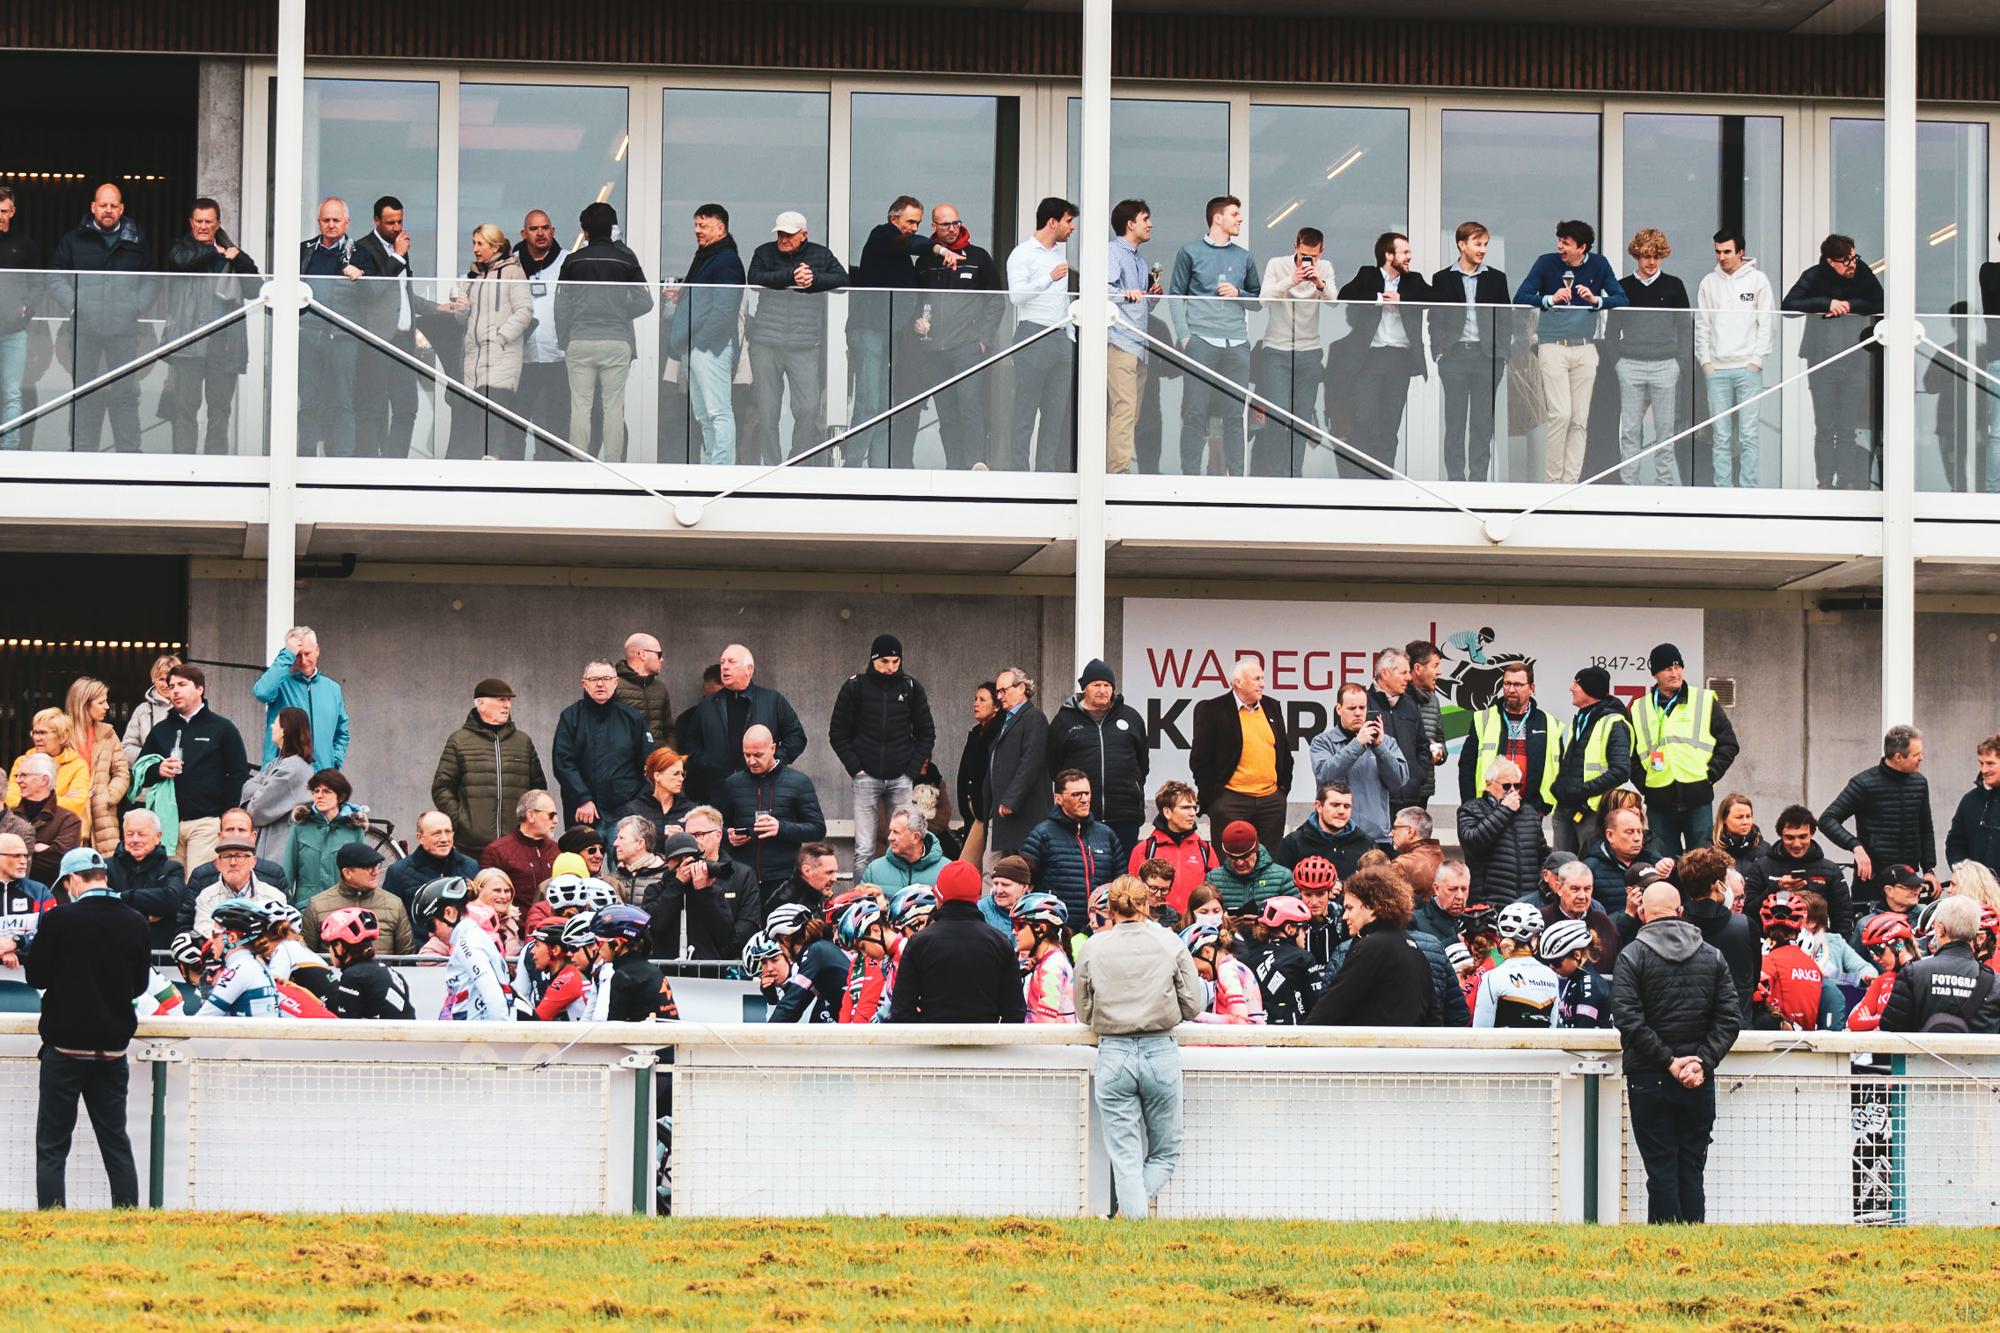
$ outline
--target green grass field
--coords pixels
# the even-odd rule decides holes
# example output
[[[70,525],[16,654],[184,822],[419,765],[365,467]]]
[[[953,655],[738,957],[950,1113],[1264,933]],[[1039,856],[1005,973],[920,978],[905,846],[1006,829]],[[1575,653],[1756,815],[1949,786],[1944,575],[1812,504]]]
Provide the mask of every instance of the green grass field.
[[[1156,1223],[861,1219],[693,1222],[620,1218],[526,1220],[380,1215],[327,1218],[257,1214],[81,1213],[7,1217],[3,1269],[9,1327],[25,1329],[569,1329],[595,1327],[749,1329],[1008,1327],[1147,1330],[1282,1327],[1422,1330],[1560,1328],[1582,1332],[1701,1327],[1748,1332],[1989,1328],[2000,1323],[2000,1232],[1818,1228],[1668,1229],[1428,1224]]]

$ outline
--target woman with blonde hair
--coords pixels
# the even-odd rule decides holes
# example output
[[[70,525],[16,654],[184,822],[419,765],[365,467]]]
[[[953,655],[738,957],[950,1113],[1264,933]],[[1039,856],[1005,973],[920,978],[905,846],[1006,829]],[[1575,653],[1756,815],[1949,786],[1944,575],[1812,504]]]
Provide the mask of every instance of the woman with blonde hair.
[[[471,885],[476,903],[484,903],[493,910],[496,919],[495,934],[503,957],[512,960],[519,954],[522,939],[519,910],[514,901],[514,885],[507,873],[497,868],[486,868],[473,878]]]
[[[149,669],[149,687],[129,717],[123,737],[123,745],[128,763],[135,763],[152,729],[172,712],[172,706],[166,696],[169,671],[182,664],[177,655],[169,653],[156,657]]]
[[[109,857],[115,853],[121,840],[119,805],[129,788],[130,764],[117,732],[108,724],[109,692],[105,682],[86,676],[73,681],[66,694],[65,711],[71,725],[72,744],[90,772],[89,815],[83,820],[91,843],[100,854]]]
[[[472,231],[473,263],[452,301],[437,308],[464,324],[462,381],[497,405],[511,409],[520,380],[527,335],[535,315],[523,268],[513,254],[505,233],[493,223],[482,223]],[[448,451],[449,458],[496,456],[510,444],[518,447],[523,437],[521,430],[469,400],[457,399],[452,403],[452,427]]]
[[[31,725],[31,750],[18,757],[11,766],[6,795],[7,806],[18,807],[22,799],[18,778],[22,762],[38,752],[52,759],[56,768],[54,798],[59,806],[75,814],[86,832],[92,828],[90,812],[90,768],[72,746],[70,717],[61,709],[47,708],[34,714]]]
[[[1952,866],[1952,882],[1948,890],[1949,894],[1970,897],[1982,906],[2000,911],[2000,880],[1992,869],[1977,861],[1967,860]]]

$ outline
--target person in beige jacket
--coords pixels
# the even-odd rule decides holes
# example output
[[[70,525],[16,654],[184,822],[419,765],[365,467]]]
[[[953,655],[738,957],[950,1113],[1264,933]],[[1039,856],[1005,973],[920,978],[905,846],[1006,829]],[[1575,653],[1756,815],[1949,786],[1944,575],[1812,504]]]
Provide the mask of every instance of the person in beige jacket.
[[[72,745],[91,771],[88,819],[85,823],[86,837],[101,855],[109,857],[117,852],[122,839],[119,806],[128,789],[130,764],[116,731],[105,721],[109,711],[109,688],[101,681],[84,675],[71,683],[66,696],[65,711],[71,722]]]
[[[506,236],[495,224],[483,223],[472,234],[473,265],[451,302],[438,308],[464,325],[462,381],[499,406],[511,409],[519,386],[527,336],[536,316],[523,268],[511,252]],[[450,458],[518,457],[525,433],[518,427],[471,401],[453,398]]]
[[[1151,1201],[1177,1169],[1182,1143],[1182,1071],[1174,1028],[1204,1008],[1203,986],[1189,953],[1173,933],[1150,919],[1149,892],[1139,879],[1126,874],[1107,886],[1111,928],[1093,938],[1076,965],[1073,988],[1077,1017],[1099,1036],[1094,1092],[1111,1169],[1116,1215],[1131,1218],[1148,1216]]]

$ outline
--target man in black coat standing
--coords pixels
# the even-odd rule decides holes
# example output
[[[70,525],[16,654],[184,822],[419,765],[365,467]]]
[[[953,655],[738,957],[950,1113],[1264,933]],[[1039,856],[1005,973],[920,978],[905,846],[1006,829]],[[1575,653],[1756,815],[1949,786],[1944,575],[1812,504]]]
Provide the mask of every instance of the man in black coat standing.
[[[877,835],[885,802],[890,814],[910,804],[914,779],[935,751],[936,727],[923,685],[903,669],[903,648],[897,636],[884,633],[874,638],[867,669],[848,678],[837,695],[829,727],[829,743],[850,776],[855,829],[853,867],[857,883],[878,852]]]
[[[988,874],[1000,858],[1018,851],[1029,833],[1049,812],[1052,788],[1047,769],[1048,723],[1033,700],[1034,682],[1022,668],[1012,666],[995,677],[1000,719],[988,749],[988,778],[986,788],[989,811],[983,870]]]
[[[1197,703],[1193,715],[1189,764],[1203,810],[1209,815],[1212,831],[1240,819],[1256,827],[1260,845],[1277,846],[1284,841],[1288,794],[1293,774],[1295,744],[1288,732],[1282,710],[1264,695],[1264,668],[1257,658],[1245,657],[1236,661],[1229,693]]]
[[[779,761],[794,764],[807,748],[807,736],[795,710],[783,693],[753,683],[757,663],[749,649],[741,644],[730,644],[722,652],[718,664],[721,689],[703,698],[677,725],[678,749],[688,756],[687,795],[692,799],[719,799],[725,777],[743,769],[743,738],[750,727],[760,725],[769,729],[776,741]]]
[[[1913,726],[1898,723],[1885,733],[1881,762],[1853,776],[1819,817],[1819,830],[1837,846],[1853,855],[1856,874],[1856,898],[1864,900],[1875,893],[1879,872],[1894,864],[1916,867],[1936,892],[1936,843],[1927,781],[1919,771],[1923,757],[1923,734]],[[1852,833],[1844,825],[1851,816],[1856,824]]]
[[[2000,866],[2000,733],[1981,740],[1977,748],[1978,775],[1973,787],[1959,802],[1946,836],[1945,853],[1947,863],[1954,866],[1965,860],[1975,861],[1989,868]]]
[[[1377,654],[1375,665],[1375,685],[1367,692],[1368,709],[1383,713],[1385,730],[1395,740],[1406,761],[1408,780],[1389,792],[1391,818],[1405,808],[1425,808],[1424,790],[1434,785],[1434,768],[1429,741],[1416,697],[1408,691],[1411,673],[1409,659],[1401,648],[1390,647]]]
[[[1504,272],[1485,263],[1491,235],[1485,224],[1468,219],[1455,230],[1457,260],[1435,273],[1430,281],[1436,303],[1428,313],[1428,334],[1444,391],[1445,410],[1444,457],[1448,480],[1489,480],[1496,396],[1513,339],[1515,312],[1509,311],[1512,289]]]
[[[908,940],[898,966],[889,1022],[1023,1023],[1026,1017],[1025,998],[1012,942],[988,925],[977,907],[981,889],[980,875],[964,862],[951,862],[939,874],[936,889],[939,905],[930,925]]]
[[[1431,302],[1431,289],[1421,274],[1414,271],[1410,241],[1402,233],[1388,232],[1376,238],[1373,265],[1363,268],[1338,291],[1336,299],[1349,304],[1350,333],[1338,345],[1346,371],[1357,383],[1352,444],[1385,466],[1376,468],[1343,454],[1340,467],[1343,477],[1386,478],[1396,459],[1398,438],[1412,378],[1428,378],[1422,307],[1405,313],[1400,305]]]
[[[66,1207],[66,1167],[80,1098],[88,1109],[106,1171],[114,1208],[138,1207],[137,1169],[126,1129],[127,1047],[136,1029],[135,998],[147,988],[150,960],[148,923],[109,887],[106,863],[95,850],[84,846],[64,855],[58,885],[69,901],[42,914],[26,958],[27,984],[44,991],[38,1028],[43,1041],[40,1053],[40,1097],[36,1130],[36,1185],[38,1208]]]
[[[1782,311],[1810,315],[1801,334],[1800,354],[1813,370],[1808,380],[1815,424],[1815,463],[1819,488],[1867,489],[1872,486],[1873,460],[1879,448],[1880,348],[1873,348],[1844,356],[1840,362],[1824,370],[1817,368],[1869,338],[1885,307],[1884,291],[1872,268],[1860,258],[1853,237],[1832,233],[1821,242],[1819,262],[1803,272],[1781,302]],[[1863,430],[1873,437],[1873,447],[1861,440]]]
[[[1122,846],[1129,850],[1137,843],[1147,804],[1145,790],[1150,758],[1144,718],[1119,695],[1113,670],[1103,659],[1091,659],[1079,677],[1080,690],[1059,708],[1050,724],[1047,765],[1050,777],[1070,768],[1089,774],[1093,796],[1092,816],[1110,826],[1118,835]]]

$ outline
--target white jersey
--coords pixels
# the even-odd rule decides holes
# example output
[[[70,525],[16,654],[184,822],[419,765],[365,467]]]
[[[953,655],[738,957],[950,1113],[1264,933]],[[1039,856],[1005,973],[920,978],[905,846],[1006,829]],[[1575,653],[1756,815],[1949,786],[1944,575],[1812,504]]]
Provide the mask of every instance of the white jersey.
[[[266,966],[249,948],[240,945],[227,952],[222,970],[215,977],[212,989],[196,1016],[271,1018],[279,1016],[277,997],[271,975]]]
[[[289,980],[298,967],[326,967],[325,961],[301,941],[294,939],[285,939],[276,946],[266,966],[275,981]]]
[[[1550,968],[1531,957],[1521,956],[1507,959],[1485,973],[1480,979],[1473,1020],[1473,1027],[1524,1028],[1552,1028],[1561,986],[1560,980]]]
[[[511,995],[505,980],[507,967],[492,934],[468,918],[454,926],[445,980],[445,1001],[438,1017],[443,1020],[476,1021],[512,1021]]]

